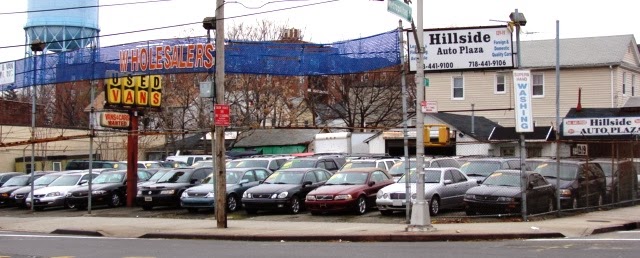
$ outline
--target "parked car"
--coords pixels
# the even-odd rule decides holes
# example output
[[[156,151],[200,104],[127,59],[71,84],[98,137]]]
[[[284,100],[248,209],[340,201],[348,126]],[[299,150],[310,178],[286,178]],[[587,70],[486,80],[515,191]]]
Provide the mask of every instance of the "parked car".
[[[605,174],[606,180],[606,190],[607,194],[605,202],[611,202],[611,203],[628,200],[632,200],[636,195],[638,184],[638,174],[632,160],[628,159],[619,159],[613,160],[610,158],[599,158],[591,160],[591,162],[599,164]]]
[[[347,211],[352,211],[359,215],[365,214],[368,209],[375,206],[376,198],[376,193],[382,188],[393,183],[392,177],[388,174],[384,168],[372,167],[364,167],[358,168],[344,169],[332,175],[325,184],[308,193],[306,197],[305,205],[314,216],[324,212]]]
[[[229,168],[240,168],[259,167],[268,169],[272,171],[276,171],[277,170],[290,159],[292,159],[292,156],[259,156],[255,157],[236,159],[232,160],[226,167]]]
[[[473,187],[467,191],[464,197],[465,211],[467,215],[484,214],[520,214],[522,210],[522,199],[521,170],[497,170],[487,177],[480,186]],[[554,185],[549,182],[539,173],[530,171],[526,171],[527,176],[526,189],[526,209],[528,214],[534,214],[554,211],[556,202],[556,189]]]
[[[29,186],[32,181],[46,174],[43,172],[34,172],[33,176],[30,174],[26,175],[24,174],[12,177],[4,183],[0,189],[0,206],[12,206],[14,203],[11,198],[11,194],[16,190],[20,188],[25,186]]]
[[[441,210],[448,209],[463,208],[463,196],[467,190],[478,185],[476,181],[469,178],[457,168],[451,167],[443,168],[428,168],[424,170],[424,182],[425,200],[429,201],[429,213],[434,216],[439,214]],[[396,211],[406,211],[406,190],[407,176],[402,176],[398,182],[383,188],[377,193],[376,204],[382,215],[389,215]],[[410,172],[409,182],[410,186],[411,200],[415,201],[417,194],[416,184],[418,179],[415,167]]]
[[[460,165],[460,170],[471,179],[476,180],[480,183],[489,175],[495,171],[501,169],[521,169],[520,158],[476,158],[474,159],[469,159]]]
[[[73,172],[69,173],[63,174],[48,185],[33,192],[33,206],[34,210],[39,211],[43,210],[46,208],[54,207],[75,208],[74,206],[66,202],[66,193],[74,188],[98,176],[100,174],[85,172]],[[25,202],[28,207],[31,207],[32,203],[32,196],[30,195],[26,198]]]
[[[187,168],[173,169],[164,175],[155,183],[148,185],[139,186],[136,198],[136,204],[144,210],[150,210],[157,206],[161,206],[180,207],[180,197],[183,191],[190,187],[200,184],[205,177],[213,172],[212,167],[204,167],[202,168]]]
[[[159,164],[164,168],[186,168],[190,166],[185,162],[181,161],[168,160],[166,161],[159,161]]]
[[[118,170],[116,171],[110,171],[101,173],[91,181],[91,200],[92,206],[106,205],[110,207],[117,207],[126,203],[126,195],[127,191],[126,186],[127,174],[127,170]],[[83,183],[82,185],[67,192],[65,197],[67,202],[70,206],[80,210],[82,209],[86,209],[88,205],[89,191],[88,183]],[[138,177],[138,182],[142,182],[150,178],[150,174],[145,171],[137,171]]]
[[[173,169],[168,168],[164,168],[158,170],[154,173],[148,179],[143,182],[138,183],[138,187],[154,184],[155,183],[167,173],[173,170]]]
[[[344,170],[354,168],[380,168],[386,170],[384,171],[389,171],[394,164],[401,160],[399,159],[387,158],[389,159],[352,159],[346,162],[339,170]]]
[[[236,168],[226,169],[226,177],[227,211],[232,212],[237,211],[241,206],[241,199],[244,192],[248,189],[259,184],[259,182],[265,180],[272,172],[265,168]],[[190,212],[196,212],[201,208],[206,208],[211,209],[215,208],[215,197],[213,179],[213,175],[210,175],[203,180],[201,184],[187,189],[183,192],[180,198],[180,205],[185,208]]]
[[[126,168],[126,162],[112,161],[98,160],[94,160],[90,163],[93,169],[108,168],[121,169]],[[65,170],[84,170],[89,169],[89,164],[90,166],[89,160],[72,160],[68,161],[65,167]]]
[[[212,155],[177,155],[173,156],[168,156],[165,161],[177,161],[184,162],[189,166],[193,165],[196,162],[203,160],[210,160],[213,158]]]
[[[20,207],[22,208],[26,207],[25,198],[30,194],[32,186],[30,185],[24,186],[15,190],[10,194],[10,198],[14,206]],[[64,171],[62,172],[58,172],[48,173],[38,178],[34,182],[33,189],[36,190],[47,186],[56,179],[62,175],[72,171]]]
[[[325,169],[312,167],[312,168],[302,167],[304,168],[296,168],[280,169],[269,176],[264,182],[245,191],[242,198],[242,203],[245,210],[248,214],[255,214],[260,210],[283,210],[295,214],[299,213],[304,207],[304,203],[307,193],[322,185],[331,177],[332,173]]]
[[[3,184],[13,177],[21,175],[24,175],[24,173],[16,172],[0,172],[0,187],[4,185]]]
[[[583,159],[560,159],[559,179],[560,183],[558,186],[557,161],[553,160],[539,165],[534,171],[542,175],[551,183],[560,189],[560,199],[562,208],[575,208],[591,206],[599,206],[603,204],[606,196],[606,177],[600,165]]]
[[[309,157],[295,158],[286,161],[279,169],[304,168],[321,168],[329,171],[333,173],[339,170],[342,164],[335,157],[329,156],[326,157],[322,156],[311,156]]]
[[[435,168],[444,167],[452,167],[459,168],[460,166],[459,162],[455,159],[450,157],[436,157],[432,158],[425,158],[423,164],[426,169],[431,167]],[[389,171],[389,173],[396,181],[405,174],[405,160],[400,160],[393,165]],[[409,162],[409,169],[416,168],[416,164],[417,162],[416,158],[410,158],[408,162]]]

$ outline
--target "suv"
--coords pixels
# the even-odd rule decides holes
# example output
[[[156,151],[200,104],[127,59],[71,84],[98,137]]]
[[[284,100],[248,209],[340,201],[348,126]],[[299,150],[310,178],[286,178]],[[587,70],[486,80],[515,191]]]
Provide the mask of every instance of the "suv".
[[[605,199],[607,186],[606,185],[606,175],[599,164],[589,160],[561,159],[559,162],[557,160],[551,160],[545,163],[539,164],[535,170],[543,176],[551,183],[555,185],[559,188],[560,194],[561,207],[566,208],[572,208],[585,207],[597,205],[599,206],[603,204]],[[558,164],[559,163],[559,179],[558,176]]]
[[[476,180],[480,183],[488,176],[495,171],[499,169],[520,169],[521,167],[519,158],[507,158],[496,157],[492,158],[480,158],[470,159],[460,165],[460,170],[467,175],[470,179]]]
[[[92,160],[92,168],[96,169],[103,168],[126,169],[127,166],[126,162],[111,161],[97,160]],[[72,160],[68,161],[65,167],[65,170],[85,170],[89,169],[89,160]]]
[[[324,156],[310,156],[312,157],[297,158],[291,159],[284,163],[279,169],[300,168],[322,168],[327,170],[333,173],[337,172],[342,165],[338,157]]]
[[[229,168],[242,168],[259,167],[268,169],[272,171],[276,171],[277,170],[290,159],[293,158],[290,156],[256,156],[248,158],[235,159],[229,162],[226,167]]]
[[[607,196],[606,201],[612,203],[627,200],[631,200],[636,192],[638,184],[637,172],[632,160],[604,158],[596,158],[591,161],[600,165],[606,177],[607,185],[606,184],[607,192]]]

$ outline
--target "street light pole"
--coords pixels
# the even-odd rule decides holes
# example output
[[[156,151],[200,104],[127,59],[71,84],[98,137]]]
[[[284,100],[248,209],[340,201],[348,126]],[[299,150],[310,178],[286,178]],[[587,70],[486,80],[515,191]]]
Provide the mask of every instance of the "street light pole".
[[[32,150],[31,157],[31,167],[29,172],[30,174],[31,187],[30,191],[31,201],[31,211],[35,211],[34,204],[34,184],[35,176],[34,178],[35,166],[35,142],[36,112],[36,86],[37,74],[36,70],[37,66],[37,53],[38,51],[42,52],[46,46],[44,42],[38,39],[34,39],[31,44],[31,49],[33,53],[33,82],[32,89],[33,87],[32,98],[32,110],[31,114],[32,118],[31,139]]]
[[[212,154],[215,161],[214,172],[216,181],[215,198],[216,207],[215,208],[215,215],[218,228],[227,228],[226,197],[225,143],[224,126],[215,126],[215,138],[217,139],[216,152]],[[215,93],[216,103],[221,104],[225,103],[224,99],[225,65],[224,18],[224,0],[216,0],[216,29],[215,52],[216,50],[215,81],[216,89]]]

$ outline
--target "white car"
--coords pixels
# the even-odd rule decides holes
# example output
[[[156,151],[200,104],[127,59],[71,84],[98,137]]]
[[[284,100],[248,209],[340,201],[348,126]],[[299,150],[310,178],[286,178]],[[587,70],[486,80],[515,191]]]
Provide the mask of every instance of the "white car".
[[[81,184],[85,183],[89,180],[96,177],[99,173],[93,173],[91,177],[88,172],[74,172],[62,175],[56,179],[47,186],[33,191],[33,196],[36,198],[33,198],[34,210],[43,210],[48,207],[58,207],[73,208],[68,205],[65,200],[65,197],[68,191],[75,188]],[[30,193],[25,200],[25,204],[30,208],[32,203]]]
[[[463,199],[467,190],[478,185],[477,181],[469,178],[457,168],[449,167],[445,168],[428,168],[424,170],[425,174],[425,200],[428,200],[430,215],[437,215],[441,209],[456,208],[464,207]],[[406,210],[406,177],[402,176],[396,183],[387,186],[381,189],[377,193],[376,204],[381,214],[388,215],[396,211],[402,211]],[[417,176],[415,172],[415,167],[410,171],[411,179],[409,182],[412,202],[416,200],[416,186]]]

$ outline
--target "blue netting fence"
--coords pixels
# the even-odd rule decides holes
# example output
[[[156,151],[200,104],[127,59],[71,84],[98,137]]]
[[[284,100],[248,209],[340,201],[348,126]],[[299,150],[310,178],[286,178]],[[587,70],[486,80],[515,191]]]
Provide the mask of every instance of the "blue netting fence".
[[[207,68],[203,65],[191,65],[191,67],[177,68],[177,60],[195,60],[192,55],[198,55],[199,49],[187,46],[206,45],[209,39],[197,37],[144,41],[94,49],[83,49],[59,53],[50,53],[15,61],[15,83],[0,85],[0,90],[17,89],[37,85],[43,85],[86,80],[105,79],[114,71],[137,74],[156,74],[201,73],[214,71],[215,67]],[[387,32],[363,38],[326,44],[238,41],[226,41],[225,50],[225,74],[265,74],[291,76],[332,75],[358,73],[380,69],[400,64],[401,49],[397,29]],[[162,63],[166,62],[170,65],[152,69],[147,62],[144,67],[139,64],[134,72],[131,63],[127,69],[122,69],[123,53],[128,53],[127,60],[131,61],[133,53],[142,60],[142,54],[150,56],[149,62]],[[170,54],[176,65],[172,66],[170,60],[164,58]],[[208,52],[215,58],[215,50]],[[205,56],[202,51],[199,56]]]

